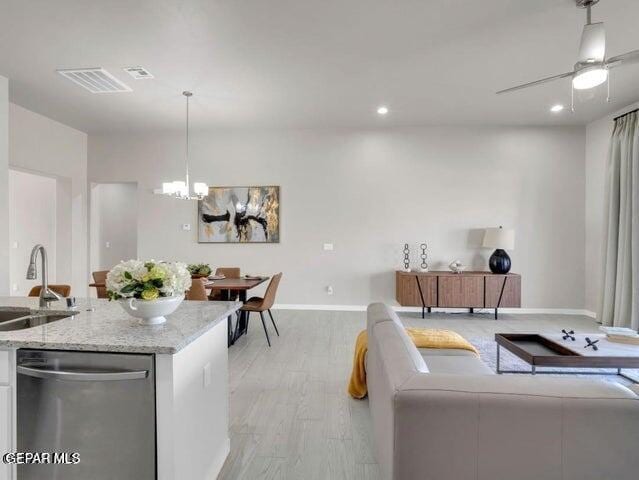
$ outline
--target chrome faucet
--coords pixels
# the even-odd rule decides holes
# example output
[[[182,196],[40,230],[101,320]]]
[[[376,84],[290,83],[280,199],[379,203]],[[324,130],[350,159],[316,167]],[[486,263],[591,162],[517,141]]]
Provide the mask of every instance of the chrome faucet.
[[[38,252],[40,252],[41,260],[41,276],[42,282],[39,297],[39,307],[47,307],[51,301],[56,301],[61,300],[62,297],[55,292],[49,289],[48,284],[48,265],[46,249],[43,245],[38,244],[33,247],[31,253],[30,260],[26,275],[26,279],[37,279],[37,274],[36,261]]]

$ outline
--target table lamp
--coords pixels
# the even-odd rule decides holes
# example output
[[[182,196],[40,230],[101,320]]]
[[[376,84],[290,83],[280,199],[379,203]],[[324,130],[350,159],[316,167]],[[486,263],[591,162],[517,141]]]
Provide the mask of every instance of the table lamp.
[[[492,272],[498,274],[504,274],[509,272],[511,267],[511,260],[506,250],[514,250],[514,239],[515,235],[513,229],[505,229],[500,226],[499,228],[486,228],[483,240],[483,247],[496,249],[491,256],[489,260],[489,267]]]

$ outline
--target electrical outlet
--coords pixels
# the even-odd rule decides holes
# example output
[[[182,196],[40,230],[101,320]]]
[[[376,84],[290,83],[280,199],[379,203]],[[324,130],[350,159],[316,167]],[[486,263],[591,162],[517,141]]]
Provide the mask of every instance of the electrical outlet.
[[[12,244],[12,248],[14,249],[18,249],[19,247],[19,243],[16,241],[15,240]]]
[[[108,248],[110,248],[111,244],[110,241],[106,241],[105,243],[105,247]]]
[[[191,224],[182,224],[182,230],[185,231],[190,231],[191,229]]]
[[[13,284],[12,287],[13,292],[17,292],[19,289],[18,284]]]
[[[333,243],[324,243],[323,246],[323,250],[326,251],[332,251],[334,250],[334,246]]]
[[[203,368],[203,384],[204,388],[208,387],[211,383],[211,367],[210,363],[207,363]]]
[[[326,287],[327,294],[329,295],[333,295],[334,291],[332,286],[330,285]]]

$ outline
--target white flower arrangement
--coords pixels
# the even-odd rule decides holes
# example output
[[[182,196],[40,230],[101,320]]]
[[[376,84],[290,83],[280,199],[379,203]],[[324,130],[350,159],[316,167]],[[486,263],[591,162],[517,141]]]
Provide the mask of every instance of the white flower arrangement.
[[[106,286],[108,298],[114,300],[125,298],[135,298],[143,300],[154,300],[160,297],[182,296],[191,286],[191,275],[187,268],[186,264],[178,262],[164,262],[133,260],[121,262],[110,270],[106,278]]]

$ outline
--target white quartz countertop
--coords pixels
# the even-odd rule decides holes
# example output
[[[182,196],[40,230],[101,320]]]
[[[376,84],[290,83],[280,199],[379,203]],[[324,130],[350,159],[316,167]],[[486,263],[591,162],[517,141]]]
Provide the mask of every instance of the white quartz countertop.
[[[141,325],[139,320],[128,315],[116,301],[112,302],[102,299],[76,299],[76,306],[69,310],[64,302],[52,302],[50,309],[43,309],[38,306],[38,298],[30,297],[0,297],[0,311],[14,309],[29,308],[34,312],[63,313],[76,312],[73,316],[40,326],[14,331],[0,331],[0,347],[115,352],[173,354],[184,348],[218,323],[226,320],[229,315],[241,307],[240,302],[184,301],[175,312],[167,317],[167,322],[160,325]]]

